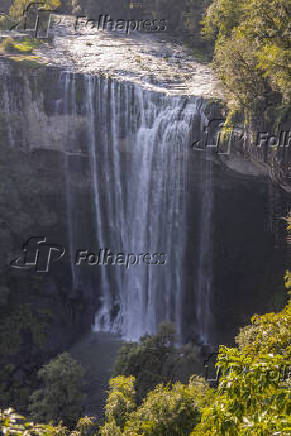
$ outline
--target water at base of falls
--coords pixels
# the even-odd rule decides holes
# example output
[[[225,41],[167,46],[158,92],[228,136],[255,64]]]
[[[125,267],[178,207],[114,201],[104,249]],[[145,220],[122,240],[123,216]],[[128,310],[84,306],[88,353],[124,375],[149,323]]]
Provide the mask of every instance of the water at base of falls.
[[[82,109],[87,124],[87,152],[90,162],[92,197],[96,235],[96,247],[110,250],[114,253],[132,253],[136,254],[163,253],[168,257],[164,265],[130,265],[128,269],[120,265],[99,266],[95,294],[99,296],[100,306],[95,318],[94,329],[120,333],[126,340],[137,340],[143,335],[156,333],[160,321],[171,320],[176,324],[178,337],[182,335],[183,312],[183,302],[185,291],[184,271],[187,240],[187,194],[189,174],[188,162],[191,140],[193,119],[201,117],[205,106],[199,98],[171,97],[144,90],[136,86],[92,76],[83,76],[84,103]],[[201,196],[200,223],[199,273],[192,292],[196,293],[196,305],[193,311],[193,317],[196,321],[196,333],[203,344],[208,342],[207,327],[211,317],[209,301],[211,296],[211,259],[208,255],[210,247],[210,232],[213,200],[210,163],[205,160],[205,167],[202,173],[204,187]],[[73,117],[77,117],[77,104],[71,100],[76,97],[76,85],[73,73],[66,73],[65,84],[65,102],[71,101],[69,110]],[[74,235],[76,227],[73,216],[74,200],[68,182],[67,197],[67,209],[72,252],[76,246]],[[72,274],[74,285],[81,280],[74,268]],[[70,180],[68,167],[66,178]]]

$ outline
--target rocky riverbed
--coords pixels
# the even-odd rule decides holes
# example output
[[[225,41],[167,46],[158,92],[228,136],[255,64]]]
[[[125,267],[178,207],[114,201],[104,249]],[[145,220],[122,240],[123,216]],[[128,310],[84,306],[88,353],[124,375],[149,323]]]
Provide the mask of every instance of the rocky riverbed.
[[[183,46],[181,42],[164,34],[144,34],[136,32],[129,35],[118,32],[111,32],[103,30],[89,29],[84,25],[75,30],[76,17],[70,16],[62,16],[54,20],[55,24],[52,26],[53,42],[42,44],[37,52],[38,56],[49,65],[67,66],[78,72],[93,74],[99,74],[119,80],[126,81],[133,81],[148,89],[163,92],[169,95],[193,95],[207,97],[221,97],[221,93],[218,88],[217,82],[208,63],[199,61],[191,55],[191,51]]]

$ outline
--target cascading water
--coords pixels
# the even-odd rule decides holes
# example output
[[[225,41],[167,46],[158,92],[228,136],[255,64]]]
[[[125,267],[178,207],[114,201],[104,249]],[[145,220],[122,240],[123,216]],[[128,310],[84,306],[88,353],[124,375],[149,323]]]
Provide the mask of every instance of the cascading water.
[[[196,297],[197,334],[199,341],[205,344],[209,344],[209,334],[211,327],[211,322],[212,318],[211,313],[211,293],[213,284],[212,251],[212,234],[211,230],[213,225],[212,219],[214,202],[213,183],[211,152],[206,147],[206,158],[202,160],[201,178],[202,194],[202,199],[200,219],[200,234],[199,255],[198,272]]]
[[[85,81],[87,100],[87,114],[89,131],[91,168],[94,192],[97,239],[100,248],[109,248],[116,253],[166,253],[168,262],[164,265],[134,265],[127,269],[117,265],[101,267],[99,289],[102,296],[102,305],[96,316],[95,329],[99,330],[118,331],[127,339],[138,339],[142,334],[155,332],[159,323],[163,320],[172,320],[176,323],[178,334],[181,334],[183,287],[183,267],[185,260],[185,250],[186,238],[184,231],[186,220],[187,163],[189,150],[191,125],[193,118],[201,106],[199,100],[180,97],[168,97],[149,92],[137,87],[88,76]]]
[[[64,86],[64,98],[56,101],[54,112],[58,115],[62,114],[65,119],[65,129],[66,135],[65,139],[64,162],[64,174],[66,198],[66,209],[67,225],[69,248],[70,264],[72,283],[73,289],[78,289],[79,283],[78,272],[75,265],[75,253],[77,248],[76,239],[76,206],[74,202],[74,198],[72,184],[72,177],[73,171],[70,166],[70,160],[72,143],[76,140],[75,129],[72,129],[72,125],[77,118],[76,97],[76,77],[74,73],[68,72],[62,72],[58,81],[58,86],[61,90]]]
[[[206,121],[222,111],[215,103],[207,104],[203,98],[167,96],[126,82],[109,80],[75,71],[65,72],[58,68],[44,67],[39,73],[4,59],[0,62],[1,77],[0,96],[3,103],[0,125],[2,143],[0,157],[3,176],[2,215],[9,225],[2,225],[3,265],[7,261],[5,253],[19,250],[20,243],[35,234],[45,235],[50,243],[62,244],[67,254],[57,262],[52,262],[45,287],[66,307],[64,316],[82,331],[95,321],[94,329],[121,332],[124,338],[135,339],[146,332],[153,333],[162,320],[174,320],[181,342],[224,343],[230,341],[238,327],[254,312],[265,312],[273,293],[273,283],[280,285],[285,263],[285,226],[276,217],[276,227],[271,229],[269,225],[280,206],[280,218],[284,213],[286,197],[267,177],[268,166],[258,165],[257,151],[249,149],[252,159],[245,159],[240,154],[239,144],[235,144],[230,157],[216,156],[208,149],[197,152],[189,145],[204,133],[206,125],[213,135],[214,125]],[[121,265],[74,265],[76,249],[84,249],[97,254],[100,248],[109,248],[115,253],[164,253],[168,255],[166,265],[131,265],[128,269]],[[274,199],[269,187],[277,194]]]
[[[69,249],[71,262],[70,262],[72,278],[72,284],[74,289],[78,288],[77,287],[77,275],[74,263],[74,220],[73,211],[71,182],[70,175],[71,173],[69,163],[70,129],[70,124],[71,123],[67,122],[67,140],[65,154],[65,178],[67,209],[67,214],[68,232],[69,236],[68,238],[70,246]],[[67,120],[69,112],[74,117],[76,117],[76,91],[75,76],[69,72],[65,72],[65,91],[64,112],[67,116]]]
[[[96,148],[96,105],[100,118],[102,115],[102,108],[99,103],[101,102],[96,99],[97,93],[99,91],[97,82],[95,77],[88,76],[86,79],[85,85],[87,100],[86,112],[88,116],[90,165],[93,189],[96,230],[98,241],[101,248],[105,248],[105,237],[104,239],[105,230],[103,227],[103,220],[102,207],[105,206],[102,202],[101,195],[101,191],[100,187],[104,184],[100,170],[100,164],[108,165],[108,161],[106,156],[104,156],[104,161],[100,162],[100,154],[98,157],[98,151]],[[100,278],[101,308],[98,313],[98,318],[95,322],[95,326],[96,330],[100,330],[105,329],[110,330],[111,326],[110,321],[111,299],[108,272],[105,267],[100,269]],[[108,154],[108,150],[103,151]],[[108,141],[106,141],[106,145],[108,146]],[[108,178],[106,178],[106,182],[108,182]],[[109,214],[108,219],[111,218]]]
[[[137,340],[141,335],[155,333],[161,320],[175,321],[178,336],[182,341],[183,307],[186,289],[184,277],[185,265],[190,262],[186,257],[187,235],[185,231],[187,224],[187,195],[192,122],[195,117],[202,118],[203,105],[201,100],[193,97],[170,97],[135,86],[88,75],[83,77],[84,99],[81,111],[87,126],[87,143],[85,147],[90,164],[92,196],[96,236],[94,247],[96,251],[107,248],[112,253],[132,253],[137,255],[149,253],[165,253],[165,263],[160,265],[147,265],[143,263],[126,267],[118,264],[97,266],[95,281],[96,293],[99,297],[99,309],[96,315],[94,329],[121,333],[127,340]],[[212,189],[210,163],[203,158],[201,174],[202,191],[200,241],[198,277],[194,290],[196,308],[193,313],[193,319],[197,318],[197,332],[202,342],[207,342],[207,330],[210,323],[209,305],[211,286],[210,232],[212,208]],[[77,227],[74,209],[74,195],[72,191],[70,163],[67,146],[66,165],[66,180],[68,231],[71,254],[76,249]],[[78,116],[76,98],[76,79],[72,73],[66,73],[64,108],[75,124]],[[80,277],[74,265],[72,269],[73,287],[79,286]],[[72,123],[68,122],[68,137],[77,137],[76,132],[72,132]]]

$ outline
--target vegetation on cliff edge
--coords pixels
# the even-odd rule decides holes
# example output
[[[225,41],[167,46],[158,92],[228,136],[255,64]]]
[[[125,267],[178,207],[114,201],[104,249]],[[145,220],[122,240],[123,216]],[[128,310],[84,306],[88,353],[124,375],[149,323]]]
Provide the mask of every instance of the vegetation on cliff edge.
[[[289,435],[291,430],[290,415],[291,407],[290,394],[291,338],[290,325],[291,319],[291,302],[279,313],[269,313],[262,316],[255,315],[252,319],[252,324],[242,328],[236,339],[238,348],[220,347],[217,363],[221,375],[217,389],[210,388],[204,379],[196,376],[190,378],[189,383],[183,384],[179,382],[158,385],[149,393],[139,406],[136,401],[135,378],[122,376],[111,379],[109,394],[106,404],[105,423],[98,427],[92,418],[82,418],[73,432],[60,423],[56,426],[50,425],[37,425],[19,416],[11,409],[2,411],[0,417],[0,427],[6,435],[57,435],[86,436],[99,434],[103,436],[183,436],[187,435],[196,436],[254,436]],[[57,400],[58,392],[50,398],[51,404],[47,403],[45,407],[52,407]],[[81,394],[74,390],[74,398],[81,398]],[[37,411],[37,402],[33,410]]]
[[[252,112],[264,110],[269,106],[287,106],[290,102],[291,93],[290,80],[290,24],[289,20],[290,6],[285,0],[272,0],[267,2],[263,0],[214,0],[208,8],[202,23],[204,27],[202,31],[204,36],[215,40],[215,50],[214,67],[224,85],[229,105],[232,111],[241,110],[245,112]]]

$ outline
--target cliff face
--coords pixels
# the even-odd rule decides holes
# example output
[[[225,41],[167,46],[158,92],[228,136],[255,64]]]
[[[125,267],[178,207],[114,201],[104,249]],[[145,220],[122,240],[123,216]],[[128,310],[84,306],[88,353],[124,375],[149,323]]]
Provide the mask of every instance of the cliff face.
[[[28,238],[46,236],[49,243],[57,243],[65,247],[69,246],[67,229],[68,215],[65,174],[67,165],[64,152],[67,135],[64,129],[66,122],[66,116],[54,116],[54,93],[58,86],[59,73],[39,70],[36,74],[33,70],[20,68],[4,61],[1,65],[1,96],[0,135],[1,199],[0,210],[1,270],[0,289],[1,385],[0,404],[14,404],[20,407],[27,403],[27,397],[34,382],[35,373],[43,362],[65,349],[91,327],[96,309],[96,302],[85,283],[81,289],[72,287],[71,265],[65,258],[61,265],[56,264],[48,273],[37,273],[34,268],[24,269],[13,269],[9,265],[13,259],[25,256],[22,247]],[[89,204],[89,179],[76,177],[76,194],[79,198],[80,220],[86,220],[86,227],[82,230],[84,239],[90,239],[90,213],[81,207],[83,203]]]
[[[0,333],[3,346],[2,399],[4,403],[22,404],[31,388],[31,375],[44,360],[66,348],[94,324],[95,328],[120,332],[125,338],[136,339],[142,334],[155,331],[160,321],[167,319],[175,320],[181,342],[227,343],[252,314],[280,307],[284,298],[282,279],[286,264],[286,233],[283,223],[278,218],[286,214],[286,195],[254,162],[246,166],[243,157],[230,156],[227,162],[210,151],[192,149],[191,143],[202,133],[215,111],[202,97],[168,96],[132,84],[79,73],[66,72],[61,68],[26,66],[3,59],[1,63],[0,97],[2,104],[0,115],[1,146],[0,150],[1,194],[0,212],[1,268],[0,298],[1,310]],[[77,268],[74,264],[76,250],[81,249],[96,253],[101,248],[109,248],[116,253],[166,253],[168,261],[165,265],[133,265],[127,270],[124,266],[114,265]],[[66,253],[60,261],[52,262],[47,273],[11,268],[10,261],[23,254],[21,247],[28,238],[46,236],[48,242],[66,248]],[[239,162],[235,168],[229,164],[232,159]]]

